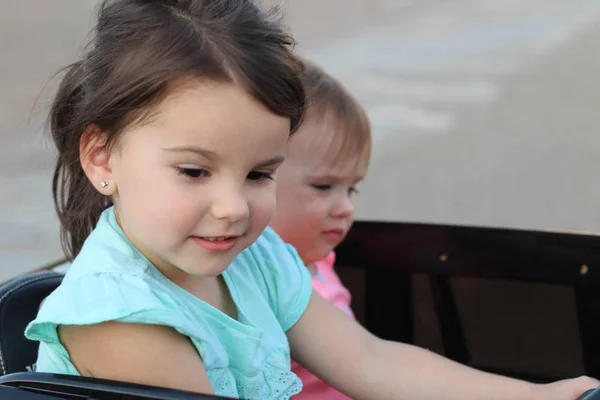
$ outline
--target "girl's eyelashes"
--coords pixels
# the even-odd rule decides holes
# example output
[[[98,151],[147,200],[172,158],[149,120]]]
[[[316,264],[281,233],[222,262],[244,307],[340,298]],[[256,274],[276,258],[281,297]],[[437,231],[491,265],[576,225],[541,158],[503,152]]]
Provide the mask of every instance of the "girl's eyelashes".
[[[325,192],[332,189],[334,185],[328,184],[311,184],[310,186],[317,190],[321,192]],[[359,192],[356,186],[352,186],[347,189],[348,196],[351,196],[355,194],[358,194]]]
[[[265,172],[253,171],[248,174],[247,179],[248,179],[252,181],[259,181],[274,180],[274,173],[270,172]]]
[[[311,186],[315,189],[319,191],[326,191],[331,189],[332,187],[332,185],[328,184],[311,184]]]
[[[202,168],[194,167],[182,166],[180,166],[176,168],[178,173],[179,174],[189,179],[195,180],[209,175],[208,171]]]
[[[176,168],[178,174],[183,176],[189,179],[194,180],[210,176],[210,174],[208,170],[199,167],[182,165],[177,167]],[[251,181],[257,181],[255,182],[270,180],[274,180],[274,172],[268,172],[252,171],[247,175],[247,179]]]

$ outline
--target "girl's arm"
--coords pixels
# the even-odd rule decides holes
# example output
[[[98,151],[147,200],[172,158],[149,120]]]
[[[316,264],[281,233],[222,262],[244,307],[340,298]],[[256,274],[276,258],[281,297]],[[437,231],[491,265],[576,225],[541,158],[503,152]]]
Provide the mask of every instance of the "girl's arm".
[[[308,308],[298,322],[287,332],[293,358],[337,389],[356,399],[455,400],[573,400],[587,389],[597,386],[599,382],[586,377],[544,385],[539,385],[487,373],[461,365],[423,349],[410,345],[382,340],[373,335],[317,294],[313,293]]]
[[[83,326],[59,326],[60,339],[67,350],[74,365],[82,376],[86,376],[162,387],[208,394],[214,394],[200,357],[190,340],[173,329],[166,326],[115,322],[107,322],[102,324]]]

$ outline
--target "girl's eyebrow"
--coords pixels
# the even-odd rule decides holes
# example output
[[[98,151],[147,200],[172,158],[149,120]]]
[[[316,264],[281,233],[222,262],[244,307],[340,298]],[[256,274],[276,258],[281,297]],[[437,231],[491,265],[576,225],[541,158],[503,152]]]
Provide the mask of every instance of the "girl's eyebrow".
[[[278,165],[284,162],[284,156],[280,155],[260,163],[257,166],[258,168],[267,167]]]
[[[181,146],[179,147],[167,148],[163,148],[164,151],[180,153],[184,153],[188,152],[195,153],[213,161],[217,159],[218,155],[213,151],[194,146]]]
[[[344,182],[350,180],[355,184],[360,182],[365,179],[363,175],[349,176],[336,175],[330,174],[323,175],[315,175],[310,177],[309,179],[314,180],[321,180],[335,183]]]
[[[188,152],[198,154],[211,161],[215,161],[219,158],[218,154],[210,150],[205,149],[195,146],[182,146],[178,147],[168,148],[163,148],[164,151],[171,152],[180,153],[184,153]],[[267,167],[281,164],[284,160],[284,156],[279,155],[272,158],[262,162],[259,162],[256,167],[259,168]]]

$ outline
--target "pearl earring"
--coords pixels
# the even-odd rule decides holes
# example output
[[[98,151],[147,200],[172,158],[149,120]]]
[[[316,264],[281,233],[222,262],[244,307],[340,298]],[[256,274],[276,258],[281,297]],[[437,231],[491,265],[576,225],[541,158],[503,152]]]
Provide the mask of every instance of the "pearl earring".
[[[108,182],[104,181],[103,180],[100,184],[102,188],[106,188],[108,186]]]

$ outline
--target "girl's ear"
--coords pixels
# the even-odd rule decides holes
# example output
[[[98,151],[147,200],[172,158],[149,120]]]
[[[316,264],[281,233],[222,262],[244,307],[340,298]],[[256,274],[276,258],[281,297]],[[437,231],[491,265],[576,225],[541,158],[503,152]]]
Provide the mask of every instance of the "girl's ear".
[[[80,141],[80,161],[84,172],[92,184],[98,191],[104,195],[109,196],[115,193],[117,188],[115,183],[112,178],[112,170],[110,166],[110,151],[106,146],[108,134],[100,129],[96,124],[91,124],[86,129],[82,135]]]

